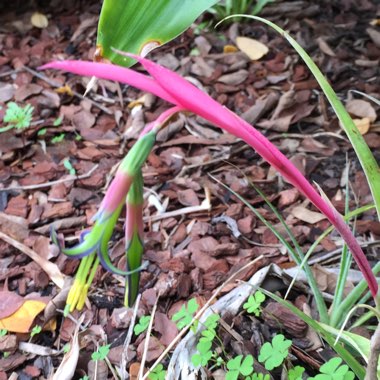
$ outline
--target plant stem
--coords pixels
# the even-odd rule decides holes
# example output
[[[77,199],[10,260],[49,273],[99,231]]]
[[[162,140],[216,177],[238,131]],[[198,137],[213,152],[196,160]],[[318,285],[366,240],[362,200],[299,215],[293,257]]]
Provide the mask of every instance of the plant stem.
[[[373,380],[378,378],[377,375],[377,368],[379,359],[380,351],[380,321],[377,322],[379,322],[376,330],[374,334],[371,339],[371,347],[370,354],[368,362],[365,380]]]

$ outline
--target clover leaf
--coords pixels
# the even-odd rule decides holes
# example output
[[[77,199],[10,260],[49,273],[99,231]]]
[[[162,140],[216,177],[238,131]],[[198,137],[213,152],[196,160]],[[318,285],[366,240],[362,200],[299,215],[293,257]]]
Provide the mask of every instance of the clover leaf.
[[[91,358],[92,360],[96,361],[100,360],[104,360],[107,356],[110,350],[110,343],[109,345],[101,346],[98,349],[98,351],[92,353]]]
[[[306,369],[300,366],[297,366],[289,370],[288,375],[288,380],[302,380],[302,375],[305,370]]]
[[[244,303],[243,308],[248,311],[247,312],[256,315],[254,316],[259,316],[260,314],[260,308],[261,304],[265,301],[266,298],[264,294],[260,291],[256,291],[253,295],[250,295],[246,303]]]
[[[199,353],[192,355],[191,359],[192,363],[195,367],[201,366],[205,367],[208,363],[212,356],[213,355],[211,349],[212,345],[212,341],[200,341],[197,345],[197,349]]]
[[[281,365],[286,357],[288,356],[289,350],[288,350],[292,343],[290,340],[286,340],[283,334],[278,334],[273,338],[272,343],[267,342],[262,346],[258,360],[262,363],[264,363],[266,369],[271,370]]]
[[[149,380],[165,380],[166,372],[162,364],[158,364],[151,372],[148,377]]]
[[[180,330],[186,326],[190,324],[196,311],[198,310],[199,306],[197,303],[196,299],[192,298],[194,299],[190,299],[186,306],[182,305],[181,309],[176,313],[172,316],[172,320],[177,323],[176,324],[178,329]]]
[[[142,316],[139,321],[134,327],[134,334],[137,336],[143,332],[148,328],[151,318],[151,316]]]
[[[246,356],[243,361],[243,355],[238,355],[238,356],[232,359],[227,362],[227,369],[229,370],[226,375],[225,379],[228,380],[237,380],[240,374],[246,377],[250,375],[253,371],[253,364],[254,360],[252,356],[253,355],[250,355]]]
[[[354,372],[350,371],[348,365],[341,365],[343,359],[336,357],[331,359],[320,367],[320,371],[321,373],[314,377],[309,379],[318,380],[353,380],[355,377]]]

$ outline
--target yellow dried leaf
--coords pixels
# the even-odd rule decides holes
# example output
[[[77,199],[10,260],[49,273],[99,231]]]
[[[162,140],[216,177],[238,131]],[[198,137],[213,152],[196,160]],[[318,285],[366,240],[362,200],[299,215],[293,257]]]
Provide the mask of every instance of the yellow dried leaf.
[[[66,85],[56,88],[55,91],[59,94],[66,94],[70,96],[74,96],[73,92],[71,88],[68,84],[64,84]]]
[[[31,22],[34,27],[40,28],[42,29],[47,27],[48,25],[48,21],[47,17],[43,14],[38,12],[35,12],[31,17]]]
[[[268,53],[269,50],[267,46],[257,40],[246,37],[237,37],[236,39],[236,43],[239,49],[243,52],[252,60],[258,60]]]
[[[238,51],[237,47],[233,45],[225,45],[223,48],[223,52],[227,54],[230,53],[234,53]]]
[[[20,308],[16,312],[9,316],[0,320],[0,329],[5,329],[11,332],[22,333],[28,333],[33,322],[37,315],[46,307],[45,303],[41,301],[31,300],[26,300]]]
[[[354,122],[356,126],[361,134],[362,135],[366,134],[369,131],[370,127],[370,119],[367,117],[365,117],[361,119],[353,119]]]

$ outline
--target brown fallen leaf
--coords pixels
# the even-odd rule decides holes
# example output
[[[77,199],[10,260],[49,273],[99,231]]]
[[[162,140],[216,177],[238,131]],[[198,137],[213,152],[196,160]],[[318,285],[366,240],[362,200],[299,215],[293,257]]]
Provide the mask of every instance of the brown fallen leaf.
[[[0,319],[0,329],[5,329],[11,332],[24,333],[28,333],[32,325],[34,320],[39,313],[46,307],[46,303],[41,301],[33,300],[25,300],[19,309],[11,315],[5,318]]]
[[[372,104],[367,101],[359,99],[354,99],[347,102],[346,107],[347,111],[351,114],[361,118],[369,118],[370,122],[374,122],[375,121],[377,117],[376,112]]]
[[[365,117],[361,119],[353,119],[353,120],[361,135],[364,135],[369,131],[370,127],[370,119],[367,117]]]
[[[51,380],[71,380],[74,375],[79,357],[80,346],[79,345],[78,336],[80,327],[84,319],[85,315],[83,314],[79,320],[76,326],[72,340],[70,344],[70,349],[64,357],[62,361],[54,375],[52,376]]]
[[[257,40],[246,37],[237,37],[236,39],[236,43],[239,49],[243,52],[252,60],[258,60],[268,53],[269,50],[267,46]]]
[[[16,312],[22,305],[25,301],[23,298],[14,292],[6,291],[1,291],[0,294],[0,319],[6,318]]]
[[[300,205],[295,207],[291,210],[291,214],[300,220],[306,222],[310,224],[314,224],[324,219],[326,219],[326,216],[318,212],[312,211],[303,206]]]

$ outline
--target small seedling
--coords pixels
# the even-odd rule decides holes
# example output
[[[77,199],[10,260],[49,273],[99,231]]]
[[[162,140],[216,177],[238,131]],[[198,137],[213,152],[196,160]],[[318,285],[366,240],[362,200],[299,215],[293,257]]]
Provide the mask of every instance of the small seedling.
[[[243,308],[249,313],[253,314],[258,317],[260,315],[261,311],[260,307],[263,302],[264,302],[266,298],[264,294],[260,291],[256,291],[253,295],[250,295],[246,303],[244,303]]]
[[[65,137],[65,134],[63,133],[61,134],[60,134],[52,138],[51,141],[53,144],[57,143],[62,142]]]
[[[302,380],[302,374],[303,374],[305,370],[304,368],[300,366],[297,366],[289,370],[288,375],[288,380]]]
[[[192,355],[191,359],[192,363],[195,367],[201,366],[206,367],[211,358],[212,358],[213,354],[211,350],[212,345],[212,341],[202,341],[204,342],[199,342],[197,345],[197,349],[199,353]]]
[[[151,316],[142,316],[139,321],[139,323],[134,326],[134,333],[137,337],[139,335],[147,329],[149,325],[151,318]]]
[[[104,360],[107,356],[110,350],[110,345],[106,345],[104,346],[100,346],[98,349],[98,351],[92,353],[91,358],[92,360],[96,361],[100,360]]]
[[[68,158],[63,161],[64,168],[65,167],[69,172],[69,174],[74,175],[76,175],[76,171],[75,169]]]
[[[82,377],[78,380],[89,380],[89,378],[86,374],[85,376]]]
[[[240,374],[246,377],[253,373],[253,366],[254,360],[252,355],[250,355],[246,356],[243,361],[243,355],[238,355],[238,356],[232,359],[227,362],[227,369],[229,370],[226,375],[226,380],[237,380]]]
[[[54,120],[53,125],[55,127],[60,126],[62,124],[63,118],[61,115],[59,118],[58,116],[58,118]]]
[[[166,372],[162,364],[160,364],[156,366],[149,375],[148,378],[150,380],[165,380]]]
[[[30,336],[31,338],[35,336],[36,335],[37,335],[42,331],[42,327],[38,325],[37,325],[35,326],[34,326],[31,332]]]
[[[70,343],[66,343],[63,348],[63,353],[65,353],[65,354],[69,352],[71,347]]]
[[[5,336],[8,332],[8,330],[6,329],[0,329],[0,337],[1,337]]]
[[[292,345],[292,341],[285,339],[284,335],[278,334],[272,339],[272,343],[267,342],[262,346],[258,360],[262,363],[264,363],[265,367],[269,371],[281,365],[288,355],[289,351],[289,347]]]
[[[47,128],[44,128],[40,129],[37,133],[38,136],[42,136],[46,134],[47,130]]]
[[[4,122],[9,124],[9,125],[0,129],[0,133],[7,131],[13,128],[20,129],[24,129],[29,127],[31,123],[34,107],[29,104],[27,104],[24,108],[20,106],[13,102],[9,102],[7,105],[7,109],[3,120]]]
[[[338,379],[347,380],[353,380],[355,377],[354,372],[350,371],[348,365],[341,365],[343,359],[336,357],[331,359],[320,367],[320,371],[321,373],[314,377],[309,379],[316,380],[334,380]]]
[[[178,329],[180,330],[186,326],[190,324],[196,311],[198,310],[199,306],[197,303],[196,299],[192,298],[194,299],[190,299],[186,306],[182,305],[181,309],[176,313],[172,316],[172,320],[177,323],[176,324]]]

